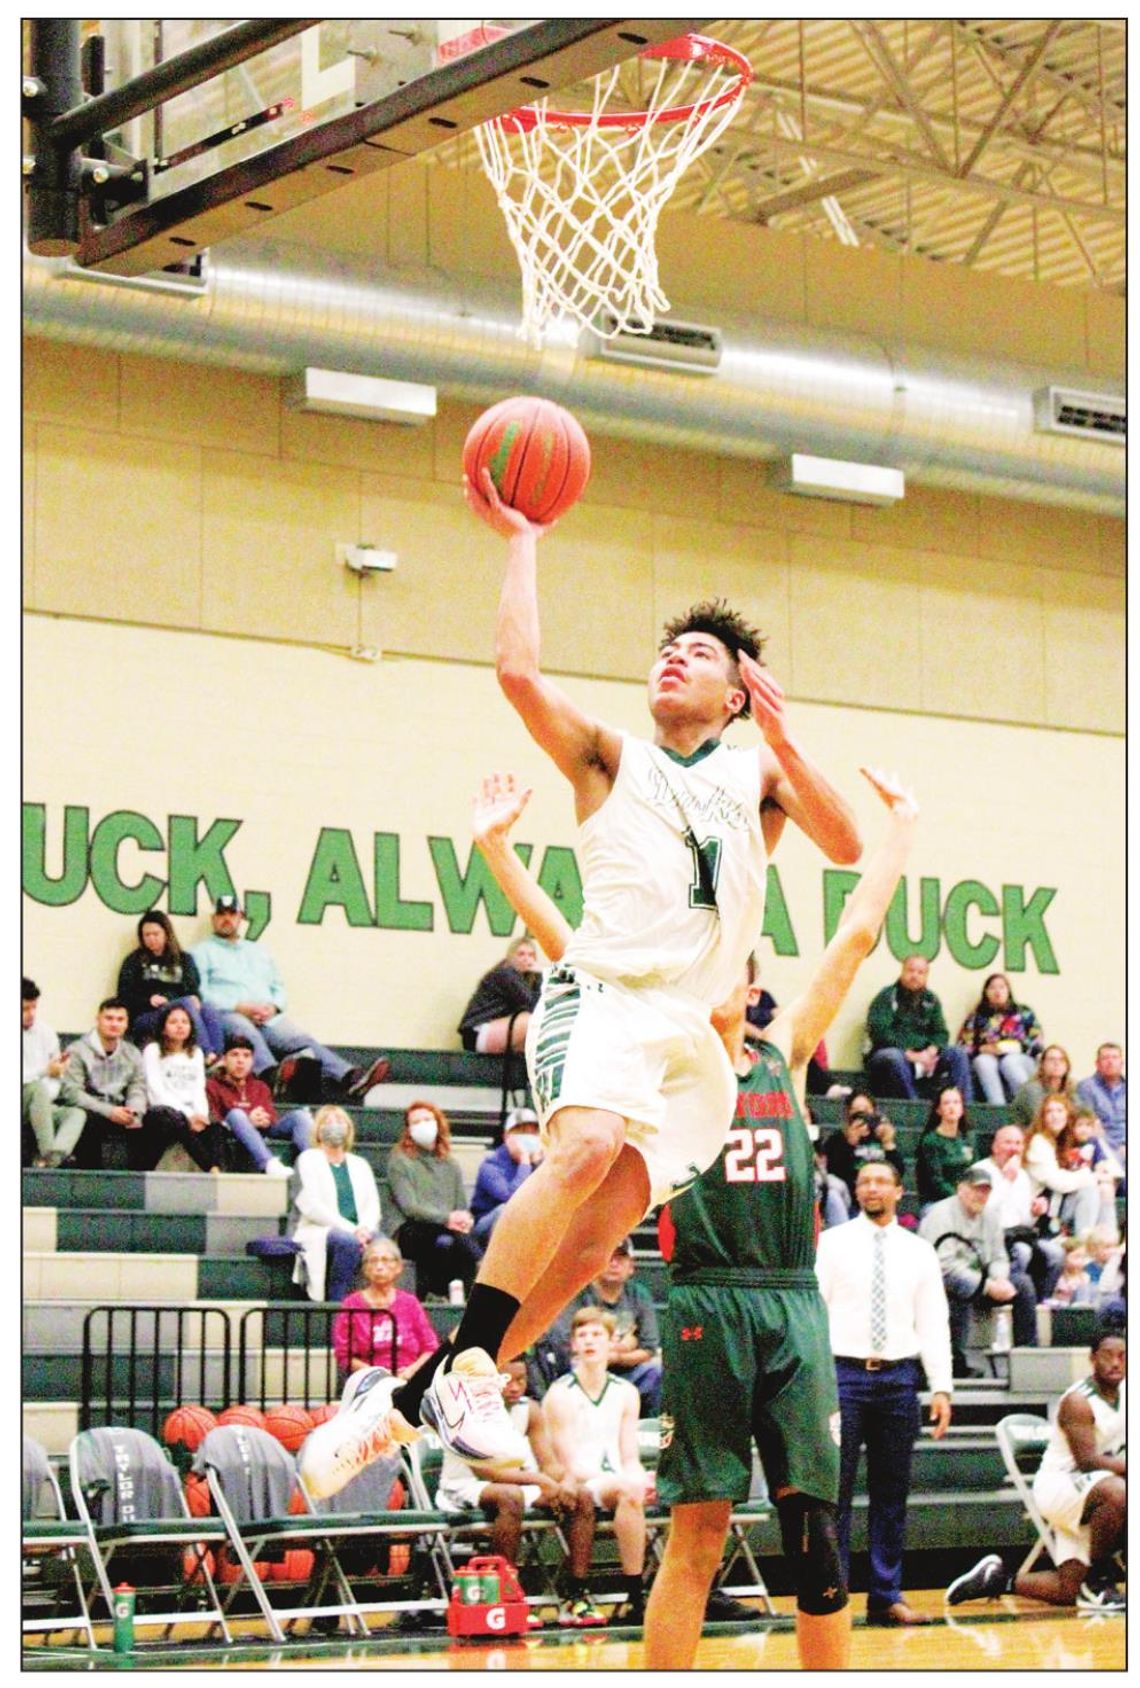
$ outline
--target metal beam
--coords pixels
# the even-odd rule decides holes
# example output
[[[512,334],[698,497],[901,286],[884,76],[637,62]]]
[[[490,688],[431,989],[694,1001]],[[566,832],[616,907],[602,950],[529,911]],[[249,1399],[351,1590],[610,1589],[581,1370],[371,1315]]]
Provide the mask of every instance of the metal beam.
[[[863,170],[852,170],[825,177],[818,177],[765,200],[756,207],[755,216],[758,222],[767,223],[771,218],[813,202],[848,191],[870,180],[877,179],[874,172]]]
[[[1044,56],[1061,27],[1061,20],[1054,20],[1049,25],[1029,60],[1025,61],[996,110],[982,131],[957,173],[962,179],[968,176],[1016,100],[1030,85],[1041,68]]]
[[[1123,123],[1126,114],[1123,102],[1119,100],[1103,101],[1076,77],[1043,66],[1039,78],[1066,92],[1099,118],[1106,105],[1111,108],[1108,113],[1114,122]],[[1003,59],[1018,62],[1023,53],[1022,49],[1003,45],[980,29],[956,18],[951,24],[959,36],[974,47],[996,55]]]
[[[931,123],[902,70],[895,61],[888,45],[877,24],[870,20],[852,20],[851,27],[862,42],[872,62],[892,88],[920,131],[930,151],[940,166],[949,174],[951,166]]]

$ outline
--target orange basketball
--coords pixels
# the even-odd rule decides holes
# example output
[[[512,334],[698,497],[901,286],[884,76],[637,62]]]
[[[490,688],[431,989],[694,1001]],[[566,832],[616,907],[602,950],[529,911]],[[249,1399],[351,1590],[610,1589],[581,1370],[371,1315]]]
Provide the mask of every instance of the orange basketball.
[[[337,1414],[339,1410],[339,1402],[331,1402],[326,1404],[317,1406],[310,1409],[310,1417],[314,1428],[326,1422]]]
[[[502,501],[536,523],[549,523],[569,509],[581,495],[589,479],[591,467],[590,445],[583,429],[571,413],[549,400],[519,395],[499,402],[478,417],[467,436],[463,451],[463,470],[475,490],[485,492],[481,471],[488,469]]]
[[[411,1553],[410,1544],[397,1542],[390,1545],[389,1556],[388,1575],[393,1577],[405,1575],[408,1571],[411,1560]]]
[[[271,1565],[270,1570],[270,1579],[276,1582],[307,1582],[311,1577],[315,1561],[315,1555],[311,1550],[301,1549],[287,1549],[282,1560]]]
[[[243,1575],[242,1566],[231,1559],[228,1547],[224,1545],[219,1551],[215,1576],[220,1584],[230,1585],[238,1581]],[[254,1561],[253,1566],[257,1579],[263,1583],[270,1580],[272,1568],[269,1561]]]
[[[184,1481],[185,1494],[190,1513],[194,1516],[204,1517],[212,1515],[213,1506],[206,1476],[191,1472],[187,1472]]]
[[[214,1555],[208,1549],[202,1557],[192,1548],[188,1546],[183,1551],[183,1578],[189,1584],[205,1583],[205,1577],[203,1567],[203,1559],[205,1570],[213,1577],[215,1570]]]
[[[265,1429],[265,1415],[256,1405],[236,1404],[228,1407],[218,1415],[217,1423],[221,1426],[252,1426]]]
[[[207,1433],[216,1427],[218,1421],[213,1413],[203,1406],[190,1404],[177,1406],[168,1416],[162,1428],[162,1440],[169,1447],[182,1447],[191,1452],[196,1450]]]
[[[289,1515],[307,1515],[309,1510],[299,1487],[294,1486],[287,1509]]]
[[[264,1427],[272,1435],[289,1451],[294,1452],[298,1450],[313,1427],[313,1418],[309,1411],[303,1407],[287,1403],[267,1408],[264,1418]]]

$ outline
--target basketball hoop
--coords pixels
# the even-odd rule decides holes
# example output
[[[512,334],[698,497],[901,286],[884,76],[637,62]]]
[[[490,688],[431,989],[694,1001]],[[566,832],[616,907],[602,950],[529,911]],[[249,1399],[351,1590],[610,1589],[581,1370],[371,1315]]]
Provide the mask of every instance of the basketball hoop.
[[[642,51],[640,60],[658,62],[655,86],[643,110],[630,112],[608,110],[621,71],[618,66],[596,79],[590,111],[555,111],[544,101],[511,112],[475,130],[483,166],[495,190],[521,267],[523,288],[522,334],[539,346],[551,322],[573,322],[609,339],[620,333],[648,334],[656,313],[669,307],[658,281],[655,235],[659,214],[689,164],[714,143],[733,118],[753,72],[747,60],[733,48],[692,33]]]

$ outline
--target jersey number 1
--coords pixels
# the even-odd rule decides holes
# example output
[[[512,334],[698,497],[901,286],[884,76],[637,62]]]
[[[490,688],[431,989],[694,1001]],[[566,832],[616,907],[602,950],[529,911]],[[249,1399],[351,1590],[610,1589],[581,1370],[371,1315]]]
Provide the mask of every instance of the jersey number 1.
[[[717,909],[716,892],[721,862],[722,840],[715,835],[699,842],[690,829],[686,841],[694,859],[694,878],[689,890],[689,907],[696,909]]]
[[[783,1138],[781,1132],[771,1127],[741,1127],[729,1131],[725,1159],[725,1182],[778,1182],[786,1180],[786,1169],[783,1163]]]

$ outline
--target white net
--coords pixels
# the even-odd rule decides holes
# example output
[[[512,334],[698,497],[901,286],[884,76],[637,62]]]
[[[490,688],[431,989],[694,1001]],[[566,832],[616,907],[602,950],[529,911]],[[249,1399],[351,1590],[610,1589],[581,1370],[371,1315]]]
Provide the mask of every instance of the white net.
[[[727,62],[713,42],[716,51],[688,59],[641,57],[657,74],[643,111],[622,117],[607,110],[622,71],[619,66],[595,80],[591,112],[578,114],[572,123],[545,101],[479,127],[475,134],[485,170],[494,187],[521,267],[523,290],[522,334],[539,346],[550,324],[563,321],[590,328],[607,339],[621,332],[649,333],[656,314],[669,308],[659,281],[655,239],[659,214],[687,167],[720,136],[735,114],[750,73],[735,56]]]

